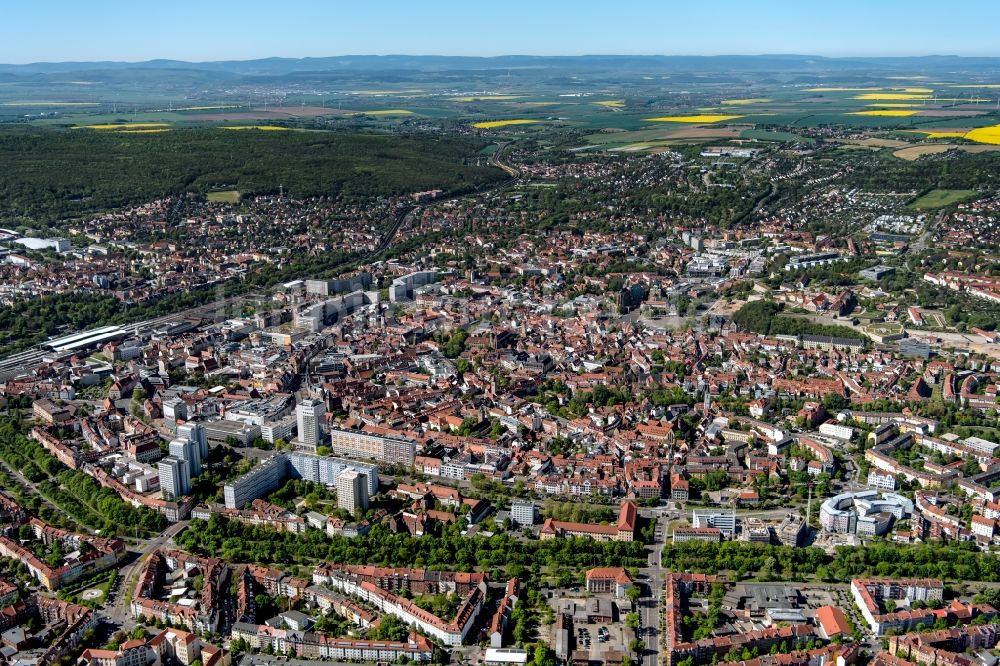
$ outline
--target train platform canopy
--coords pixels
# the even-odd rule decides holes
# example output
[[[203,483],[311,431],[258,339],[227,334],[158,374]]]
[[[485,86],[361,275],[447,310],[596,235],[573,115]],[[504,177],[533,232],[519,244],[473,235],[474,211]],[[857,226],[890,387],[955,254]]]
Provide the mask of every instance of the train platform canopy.
[[[76,351],[99,345],[117,338],[123,337],[127,334],[125,330],[117,326],[108,326],[59,338],[53,339],[43,343],[44,347],[60,353]]]

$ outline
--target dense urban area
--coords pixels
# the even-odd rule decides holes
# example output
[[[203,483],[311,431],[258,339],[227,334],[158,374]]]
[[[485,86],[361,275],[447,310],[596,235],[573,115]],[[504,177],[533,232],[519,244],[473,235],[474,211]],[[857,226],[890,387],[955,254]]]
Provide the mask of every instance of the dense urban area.
[[[883,104],[885,122],[784,124],[751,114],[682,116],[701,107],[766,105],[775,92],[702,90],[643,102],[573,93],[602,116],[673,114],[679,124],[660,137],[647,129],[582,128],[558,117],[470,110],[465,117],[286,104],[277,125],[212,126],[248,118],[195,118],[196,128],[114,120],[108,125],[39,126],[57,113],[21,114],[0,131],[0,661],[11,666],[231,666],[306,666],[311,662],[433,663],[475,666],[827,666],[995,666],[1000,645],[1000,291],[998,154],[976,129],[1000,121],[993,108],[890,86],[881,100],[916,98],[932,109],[933,131],[914,130]],[[793,89],[807,101],[859,90],[880,90],[861,87]],[[480,103],[478,94],[448,89],[447,107]],[[46,169],[19,157],[28,153],[53,154]]]

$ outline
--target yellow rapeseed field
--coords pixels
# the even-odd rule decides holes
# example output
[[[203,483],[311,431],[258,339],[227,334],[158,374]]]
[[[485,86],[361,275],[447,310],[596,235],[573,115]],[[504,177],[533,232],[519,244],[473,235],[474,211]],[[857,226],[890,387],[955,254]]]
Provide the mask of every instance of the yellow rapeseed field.
[[[861,88],[839,87],[815,87],[804,89],[804,92],[870,92],[879,91],[883,93],[897,93],[926,94],[933,93],[933,89],[918,87],[899,87],[883,88],[875,87]]]
[[[603,101],[599,101],[593,102],[597,105],[610,108],[624,108],[625,104],[624,100],[607,100]]]
[[[927,132],[925,138],[932,139],[955,138],[965,138],[966,134],[965,132],[952,132],[946,131],[944,132]]]
[[[81,126],[89,129],[106,130],[125,130],[134,131],[140,129],[161,128],[170,127],[169,123],[119,123],[117,124],[100,124]]]
[[[867,93],[854,96],[852,99],[865,100],[880,101],[899,100],[903,101],[912,100],[927,100],[932,99],[931,95],[920,93],[883,93]]]
[[[854,112],[848,113],[848,115],[869,116],[903,117],[915,115],[919,111],[911,110],[884,109],[886,110],[874,110]]]
[[[509,119],[507,120],[485,121],[474,123],[473,127],[480,129],[490,129],[512,125],[522,125],[539,123],[539,120],[525,119]]]
[[[159,133],[172,131],[167,128],[154,128],[152,129],[126,129],[118,130],[117,134],[118,133],[130,134],[149,133]]]
[[[964,138],[975,142],[996,145],[1000,145],[1000,125],[996,125],[980,128],[976,128],[965,134]]]
[[[679,116],[666,116],[643,119],[648,122],[666,122],[689,123],[713,123],[742,118],[742,115],[704,114],[699,115]]]
[[[918,108],[924,106],[923,104],[907,103],[874,103],[866,105],[870,107],[885,108]]]
[[[834,92],[859,92],[874,91],[881,90],[878,88],[861,88],[839,87],[815,87],[803,89],[804,92],[813,92],[817,93]]]
[[[948,139],[961,138],[978,143],[996,145],[1000,145],[1000,125],[993,125],[974,129],[967,132],[951,131],[929,132],[918,132],[924,134],[927,139]]]

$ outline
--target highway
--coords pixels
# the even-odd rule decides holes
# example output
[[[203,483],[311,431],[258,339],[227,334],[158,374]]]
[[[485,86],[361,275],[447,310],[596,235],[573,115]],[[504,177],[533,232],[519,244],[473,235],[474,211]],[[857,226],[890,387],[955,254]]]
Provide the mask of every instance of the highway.
[[[511,142],[503,142],[505,143],[500,143],[490,158],[490,164],[493,166],[502,170],[514,179],[518,179],[520,176],[520,171],[514,167],[501,161],[504,151],[511,145]]]

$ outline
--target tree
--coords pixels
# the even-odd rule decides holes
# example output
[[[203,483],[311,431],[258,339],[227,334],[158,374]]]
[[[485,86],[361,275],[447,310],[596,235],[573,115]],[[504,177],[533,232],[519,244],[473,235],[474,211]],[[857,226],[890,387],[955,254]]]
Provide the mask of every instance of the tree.
[[[641,655],[645,647],[645,644],[640,638],[636,638],[629,642],[629,649],[637,655]]]
[[[639,586],[634,584],[627,588],[626,593],[626,598],[631,602],[633,610],[636,609],[639,600],[642,596],[642,592]]]
[[[409,627],[399,618],[393,615],[385,614],[378,625],[368,633],[373,640],[396,641],[405,641],[409,633]]]
[[[634,631],[638,629],[640,625],[640,619],[638,614],[634,612],[631,612],[626,615],[625,620],[626,627],[630,628]]]

